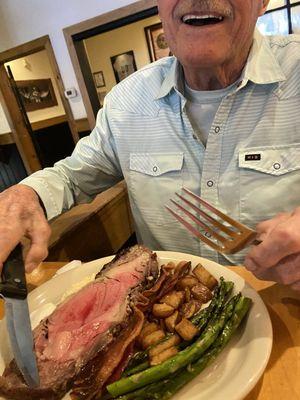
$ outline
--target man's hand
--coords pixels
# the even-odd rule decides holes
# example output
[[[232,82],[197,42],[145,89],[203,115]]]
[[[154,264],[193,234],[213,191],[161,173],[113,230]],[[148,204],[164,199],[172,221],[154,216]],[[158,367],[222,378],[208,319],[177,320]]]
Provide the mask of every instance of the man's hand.
[[[0,194],[0,272],[3,264],[15,246],[20,242],[23,237],[29,238],[31,242],[30,248],[25,260],[25,267],[27,272],[31,272],[41,262],[48,256],[48,242],[51,232],[49,225],[46,219],[42,208],[39,202],[38,196],[34,190],[27,186],[19,184],[11,187]]]
[[[245,267],[260,279],[271,280],[287,285],[291,285],[293,289],[300,291],[300,206],[291,213],[283,213],[278,215],[270,220],[262,222],[257,225],[256,229],[258,233],[258,239],[263,240],[260,245],[252,247],[245,260]]]

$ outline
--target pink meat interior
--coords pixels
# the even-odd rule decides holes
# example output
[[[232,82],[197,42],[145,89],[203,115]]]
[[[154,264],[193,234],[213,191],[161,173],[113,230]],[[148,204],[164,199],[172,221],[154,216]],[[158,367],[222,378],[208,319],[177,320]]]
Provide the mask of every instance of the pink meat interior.
[[[35,347],[40,356],[40,360],[64,361],[75,359],[81,354],[89,349],[98,337],[109,329],[121,322],[126,314],[127,304],[127,297],[130,290],[139,284],[143,277],[143,269],[140,257],[134,260],[121,265],[108,271],[103,278],[96,281],[86,286],[59,306],[48,319],[48,332],[46,336],[41,334],[36,337]]]

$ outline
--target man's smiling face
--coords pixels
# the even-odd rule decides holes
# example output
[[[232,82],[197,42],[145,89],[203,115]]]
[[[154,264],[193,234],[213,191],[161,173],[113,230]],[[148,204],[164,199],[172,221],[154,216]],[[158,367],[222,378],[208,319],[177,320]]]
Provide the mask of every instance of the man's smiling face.
[[[263,14],[269,0],[158,0],[159,12],[170,49],[177,57],[183,66],[195,68],[206,68],[220,66],[229,62],[245,52],[245,45],[249,50],[253,37],[253,33],[258,16]]]

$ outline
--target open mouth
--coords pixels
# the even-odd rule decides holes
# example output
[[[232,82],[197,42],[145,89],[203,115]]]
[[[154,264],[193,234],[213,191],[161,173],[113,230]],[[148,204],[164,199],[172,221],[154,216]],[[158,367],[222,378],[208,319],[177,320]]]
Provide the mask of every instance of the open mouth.
[[[189,25],[196,26],[212,25],[220,23],[224,20],[224,17],[220,16],[212,15],[206,14],[208,15],[196,15],[190,14],[188,15],[184,15],[182,18],[182,22]]]

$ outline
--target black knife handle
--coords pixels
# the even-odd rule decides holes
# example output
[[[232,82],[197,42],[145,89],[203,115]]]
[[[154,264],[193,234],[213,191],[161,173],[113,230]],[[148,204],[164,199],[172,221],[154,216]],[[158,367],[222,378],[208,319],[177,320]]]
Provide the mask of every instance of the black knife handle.
[[[10,254],[8,258],[4,263],[1,275],[0,292],[3,297],[7,297],[19,299],[25,299],[27,296],[27,290],[25,272],[24,264],[22,254],[22,247],[20,243],[15,248]]]

